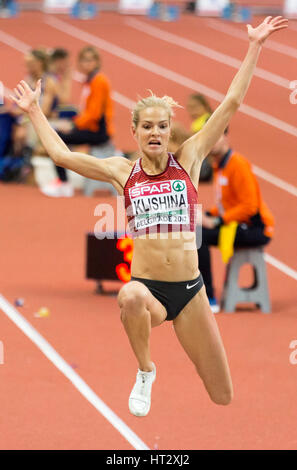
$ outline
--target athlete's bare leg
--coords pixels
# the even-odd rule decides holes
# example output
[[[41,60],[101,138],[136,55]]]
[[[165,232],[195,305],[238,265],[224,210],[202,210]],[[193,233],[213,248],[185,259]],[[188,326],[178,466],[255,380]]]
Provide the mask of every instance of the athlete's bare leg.
[[[217,404],[226,405],[231,402],[233,395],[233,390],[231,376],[225,351],[215,318],[210,309],[204,285],[201,290],[195,295],[173,322],[176,334],[182,346],[187,354],[194,364],[198,373],[202,380],[211,399]]]
[[[140,370],[149,372],[153,370],[150,354],[150,347],[149,340],[152,327],[160,325],[165,320],[167,313],[165,307],[153,296],[145,285],[137,281],[131,281],[121,288],[118,297],[118,301],[121,312],[121,319],[133,350],[138,361]]]

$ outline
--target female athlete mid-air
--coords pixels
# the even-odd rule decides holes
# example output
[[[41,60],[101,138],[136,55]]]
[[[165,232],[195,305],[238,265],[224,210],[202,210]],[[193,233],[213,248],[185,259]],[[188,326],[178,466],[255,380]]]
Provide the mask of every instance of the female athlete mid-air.
[[[78,173],[86,177],[111,183],[120,195],[124,195],[129,225],[134,238],[134,254],[131,267],[132,279],[120,289],[118,299],[122,321],[138,363],[136,381],[129,398],[129,409],[135,416],[146,416],[150,410],[152,385],[156,377],[156,368],[150,356],[150,338],[151,328],[162,324],[165,320],[172,321],[178,340],[193,363],[212,401],[225,406],[232,401],[233,388],[227,359],[215,318],[211,311],[202,278],[199,273],[195,235],[195,209],[200,168],[203,160],[223,133],[230,120],[242,102],[247,91],[264,41],[273,33],[287,27],[287,20],[280,16],[273,18],[269,16],[257,27],[247,26],[249,41],[248,51],[223,100],[201,130],[184,142],[174,155],[167,152],[171,128],[172,108],[177,105],[171,98],[152,95],[139,101],[133,111],[132,132],[139,145],[140,157],[135,163],[121,157],[102,159],[71,151],[50,126],[39,105],[41,86],[40,80],[34,92],[23,80],[17,86],[13,100],[29,117],[42,143],[55,164]]]

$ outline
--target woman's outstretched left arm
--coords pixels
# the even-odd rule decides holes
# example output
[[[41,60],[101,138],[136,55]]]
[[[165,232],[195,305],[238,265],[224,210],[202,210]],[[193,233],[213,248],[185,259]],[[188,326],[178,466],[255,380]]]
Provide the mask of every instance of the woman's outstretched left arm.
[[[269,15],[256,29],[248,24],[249,47],[246,56],[232,82],[224,99],[201,130],[185,142],[180,149],[180,156],[185,160],[193,159],[192,163],[200,160],[206,157],[225,130],[234,114],[239,107],[245,96],[255,69],[258,57],[262,46],[267,37],[276,31],[286,28],[288,21],[280,16],[273,18]]]

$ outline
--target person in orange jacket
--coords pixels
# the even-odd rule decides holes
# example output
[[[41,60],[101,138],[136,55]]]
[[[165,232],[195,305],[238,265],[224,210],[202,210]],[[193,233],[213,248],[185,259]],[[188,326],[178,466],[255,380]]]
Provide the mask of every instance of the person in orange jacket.
[[[115,150],[111,141],[114,132],[113,119],[113,105],[111,95],[111,89],[109,81],[105,75],[100,71],[101,61],[99,53],[95,47],[91,46],[86,46],[79,52],[78,59],[78,68],[86,77],[81,96],[80,113],[74,117],[72,122],[65,122],[57,131],[59,135],[66,144],[71,145],[84,145],[101,146],[105,145],[104,150],[106,158],[109,152],[112,156]],[[58,197],[60,196],[69,197],[73,195],[73,189],[68,181],[67,174],[64,168],[56,166],[58,177],[55,181],[41,188],[41,190],[45,195]]]
[[[210,153],[213,163],[215,196],[216,204],[202,216],[202,235],[201,246],[198,250],[199,262],[199,269],[202,274],[210,304],[213,312],[217,314],[220,309],[215,297],[212,279],[211,264],[209,245],[218,246],[220,227],[234,221],[238,224],[235,232],[234,247],[260,246],[269,243],[273,235],[274,227],[274,218],[262,198],[257,180],[252,170],[250,162],[243,156],[230,148],[227,128]],[[199,239],[196,244],[199,246]]]

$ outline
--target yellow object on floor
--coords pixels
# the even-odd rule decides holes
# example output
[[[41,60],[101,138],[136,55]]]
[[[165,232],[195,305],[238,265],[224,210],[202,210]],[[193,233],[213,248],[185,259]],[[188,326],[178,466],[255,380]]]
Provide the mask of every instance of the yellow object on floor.
[[[223,262],[227,264],[229,260],[233,255],[234,251],[234,242],[238,223],[234,221],[233,221],[226,225],[223,225],[220,227],[218,245],[221,252]]]
[[[50,314],[50,312],[48,308],[46,307],[42,307],[33,315],[36,317],[48,317]]]

